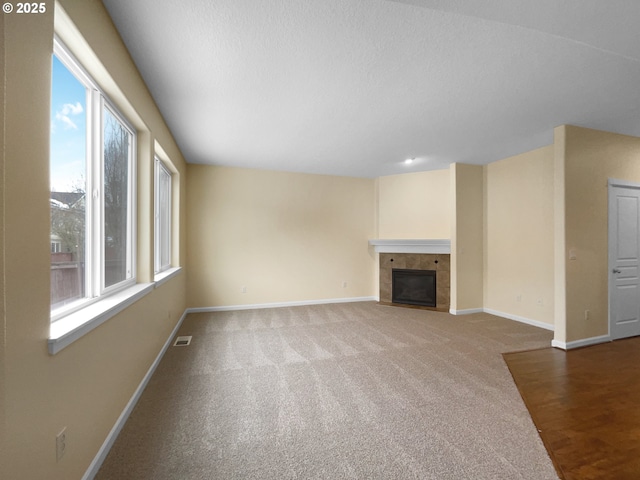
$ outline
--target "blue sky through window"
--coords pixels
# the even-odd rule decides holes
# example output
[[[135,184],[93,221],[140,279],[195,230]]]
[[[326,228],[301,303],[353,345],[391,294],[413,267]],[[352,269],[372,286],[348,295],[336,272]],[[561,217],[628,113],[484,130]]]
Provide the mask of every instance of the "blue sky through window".
[[[71,192],[80,189],[84,190],[86,174],[86,111],[87,89],[62,63],[54,54],[52,66],[51,126],[50,159],[50,186],[52,191],[65,192]]]

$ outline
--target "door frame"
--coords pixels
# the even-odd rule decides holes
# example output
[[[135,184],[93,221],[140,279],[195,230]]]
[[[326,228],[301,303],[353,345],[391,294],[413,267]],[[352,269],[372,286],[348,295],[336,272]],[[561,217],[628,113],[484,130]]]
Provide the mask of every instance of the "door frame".
[[[618,187],[636,189],[640,192],[640,183],[617,179],[609,178],[607,186],[608,206],[607,223],[607,242],[608,268],[607,272],[608,280],[608,335],[610,340],[612,337],[612,325],[613,317],[612,312],[613,304],[612,299],[614,291],[614,280],[613,269],[615,265],[612,239],[613,221],[616,210],[616,205],[612,198],[613,194],[613,188]]]

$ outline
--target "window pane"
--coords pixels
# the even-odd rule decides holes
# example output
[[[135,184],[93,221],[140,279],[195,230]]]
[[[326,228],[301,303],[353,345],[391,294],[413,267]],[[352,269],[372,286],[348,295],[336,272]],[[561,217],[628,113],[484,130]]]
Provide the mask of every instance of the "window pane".
[[[156,212],[155,217],[156,221],[155,230],[155,271],[160,272],[169,268],[171,263],[171,175],[161,161],[156,160]]]
[[[50,160],[51,268],[51,309],[53,310],[85,296],[85,248],[86,228],[85,197],[87,123],[86,118],[87,89],[64,65],[57,57],[53,55],[52,73]]]
[[[171,233],[170,229],[171,213],[171,177],[163,167],[160,176],[160,182],[161,186],[160,191],[161,196],[160,199],[160,226],[162,243],[160,251],[161,253],[161,268],[166,269],[170,263],[170,237]]]
[[[105,288],[116,284],[131,277],[128,260],[129,216],[128,199],[131,134],[122,124],[108,109],[104,107],[104,237],[104,276]]]

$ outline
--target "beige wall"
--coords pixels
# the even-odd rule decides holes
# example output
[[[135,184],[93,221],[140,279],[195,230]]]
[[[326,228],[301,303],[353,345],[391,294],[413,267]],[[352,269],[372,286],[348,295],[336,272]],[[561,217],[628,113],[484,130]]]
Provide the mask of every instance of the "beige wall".
[[[564,144],[564,175],[565,179],[564,204],[565,241],[563,256],[566,275],[566,341],[569,342],[608,334],[608,223],[608,196],[607,179],[612,178],[636,182],[640,182],[640,138],[569,126],[555,130]],[[576,260],[569,260],[569,249],[575,249]],[[585,320],[584,310],[590,310],[589,319]]]
[[[452,164],[450,177],[451,187],[452,220],[451,227],[451,310],[483,309],[483,166],[459,164]]]
[[[378,239],[448,239],[450,235],[451,223],[449,170],[442,170],[387,176],[378,178]]]
[[[6,394],[5,383],[5,370],[6,366],[5,353],[6,310],[5,305],[5,268],[4,253],[0,253],[0,465],[6,465],[8,461],[6,455],[6,445],[5,398]],[[0,252],[5,252],[5,220],[4,216],[5,194],[5,153],[4,149],[5,141],[5,130],[4,125],[5,109],[3,108],[0,117]],[[0,15],[0,105],[4,105],[5,99],[5,54],[5,34],[4,23],[5,15]]]
[[[374,271],[377,267],[375,256],[368,247],[368,239],[375,238],[375,180],[196,165],[188,165],[189,255],[188,302],[190,307],[205,307],[303,301],[370,296],[377,295]]]
[[[489,164],[484,167],[485,220],[484,294],[484,308],[553,325],[554,303],[554,223],[553,187],[554,165],[553,146],[549,146]]]
[[[4,102],[0,175],[0,306],[3,312],[0,333],[0,428],[3,439],[0,477],[16,480],[81,478],[185,308],[189,284],[189,306],[199,307],[375,296],[376,258],[367,247],[368,238],[448,237],[442,211],[423,210],[423,203],[414,214],[426,219],[424,226],[398,223],[386,211],[392,205],[433,193],[440,200],[447,192],[421,186],[446,183],[432,180],[443,172],[369,180],[198,166],[188,168],[99,0],[60,0],[79,31],[68,33],[69,46],[82,44],[81,34],[100,61],[89,66],[108,93],[125,98],[130,105],[119,105],[140,130],[139,269],[142,277],[150,279],[152,261],[152,189],[149,184],[154,144],[158,142],[175,165],[180,181],[178,199],[181,215],[178,254],[187,270],[113,318],[54,356],[47,354],[49,327],[49,99],[54,3],[48,0],[46,15],[3,15],[0,63],[6,76],[0,98]],[[606,182],[608,177],[640,182],[640,139],[573,127],[557,128],[555,149],[556,339],[569,341],[607,334],[607,207]],[[494,236],[505,228],[498,199],[508,197],[510,171],[521,181],[524,171],[537,171],[541,189],[548,189],[547,153],[537,151],[486,169],[486,222],[483,226],[483,167],[455,164],[450,171],[449,205],[452,246],[452,308],[460,310],[483,307],[483,279],[487,280],[486,306],[520,312],[498,293],[499,272],[509,268],[513,261],[497,256]],[[60,462],[55,461],[55,435],[66,426],[68,451]],[[532,207],[539,192],[529,191],[520,208],[535,215],[542,211]],[[545,299],[547,284],[523,285],[523,303],[529,290]],[[568,261],[568,248],[576,248],[577,260]],[[486,270],[484,274],[483,244],[486,227]],[[547,266],[535,275],[548,278]],[[189,208],[189,231],[185,224],[187,203]],[[590,320],[584,321],[584,309],[591,311]]]
[[[46,1],[47,14],[29,15],[4,15],[4,54],[6,78],[4,121],[4,216],[1,227],[4,234],[4,288],[0,293],[5,309],[3,320],[6,327],[1,379],[6,425],[3,431],[9,439],[0,477],[15,480],[81,478],[185,308],[185,273],[176,277],[54,356],[48,354],[47,343],[49,332],[49,110],[51,54],[54,25],[54,2]],[[141,136],[140,182],[146,182],[155,138],[164,147],[184,179],[184,161],[100,2],[63,0],[62,4],[136,113],[135,124],[148,130]],[[140,188],[140,226],[139,264],[143,275],[148,277],[150,262],[151,188]],[[67,426],[67,452],[59,463],[55,457],[55,435]],[[185,231],[183,227],[182,234],[183,253]]]

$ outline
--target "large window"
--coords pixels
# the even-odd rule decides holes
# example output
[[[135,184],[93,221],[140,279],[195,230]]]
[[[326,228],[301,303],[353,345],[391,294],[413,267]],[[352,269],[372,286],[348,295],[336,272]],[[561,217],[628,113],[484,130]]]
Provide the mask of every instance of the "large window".
[[[51,193],[51,308],[53,321],[100,297],[135,283],[134,259],[135,163],[135,134],[133,129],[74,58],[56,38],[52,67],[51,135],[50,173]]]
[[[171,267],[171,238],[172,194],[171,190],[172,178],[171,173],[161,160],[156,157],[155,162],[155,236],[154,249],[155,253],[154,266],[155,273],[163,272]]]

